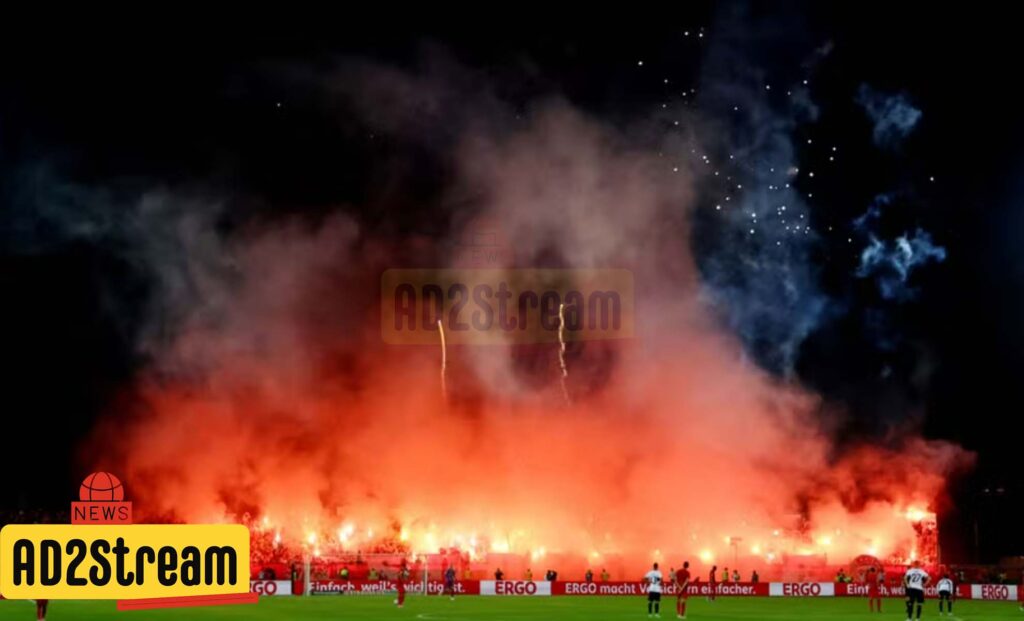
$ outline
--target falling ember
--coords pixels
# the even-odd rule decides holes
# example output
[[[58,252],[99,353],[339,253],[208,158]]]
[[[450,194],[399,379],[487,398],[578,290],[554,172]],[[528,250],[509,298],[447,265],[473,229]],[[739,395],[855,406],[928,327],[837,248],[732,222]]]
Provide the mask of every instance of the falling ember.
[[[558,329],[559,351],[559,363],[561,372],[560,381],[563,396],[566,404],[571,404],[571,400],[566,383],[568,376],[568,371],[566,363],[565,320],[565,303],[559,305],[559,325]]]
[[[447,351],[444,327],[442,320],[438,319],[437,321],[437,325],[440,337],[441,351],[441,367],[440,372],[442,395],[447,402]]]

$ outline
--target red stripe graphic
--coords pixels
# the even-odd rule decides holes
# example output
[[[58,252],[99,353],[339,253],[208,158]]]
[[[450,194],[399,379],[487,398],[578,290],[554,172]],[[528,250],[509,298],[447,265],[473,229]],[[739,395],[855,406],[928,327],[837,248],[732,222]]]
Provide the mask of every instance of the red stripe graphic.
[[[117,605],[118,611],[141,610],[164,608],[173,608],[246,604],[254,604],[258,602],[258,593],[243,593],[241,594],[231,594],[159,598],[128,600],[118,600]]]

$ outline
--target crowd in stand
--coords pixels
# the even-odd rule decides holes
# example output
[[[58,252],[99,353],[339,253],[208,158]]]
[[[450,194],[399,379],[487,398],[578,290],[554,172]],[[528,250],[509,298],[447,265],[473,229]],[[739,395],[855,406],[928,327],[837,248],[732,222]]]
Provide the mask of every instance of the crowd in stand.
[[[335,579],[363,580],[394,579],[403,560],[413,558],[407,545],[396,538],[382,538],[359,552],[327,550],[323,555],[310,557],[312,578],[319,580]],[[298,580],[304,576],[304,562],[310,551],[307,546],[299,546],[284,540],[275,532],[243,519],[252,532],[250,547],[252,575],[256,579]],[[951,566],[947,569],[957,583],[1020,584],[1023,578],[1021,567],[1003,568],[996,566],[973,565],[969,566]],[[444,567],[455,566],[460,579],[477,579],[493,576],[497,579],[535,579],[532,570],[527,568],[522,576],[509,576],[497,568],[492,572],[472,571],[469,553],[455,550],[443,551],[442,568],[428,567],[428,574],[438,579]],[[8,510],[0,509],[0,526],[7,524],[70,524],[69,511],[20,509]],[[582,575],[565,576],[568,580],[609,581],[614,577],[605,567],[598,572],[588,568]],[[834,578],[838,582],[860,582],[860,577],[840,569]],[[743,579],[737,569],[720,575],[720,582],[739,582]],[[425,568],[420,559],[409,562],[410,575],[422,576]],[[554,581],[560,577],[557,569],[546,569],[544,579]],[[760,578],[755,570],[747,581],[759,582]],[[886,572],[898,581],[899,572]],[[365,560],[364,555],[371,557],[372,561]],[[822,575],[815,579],[829,579]]]

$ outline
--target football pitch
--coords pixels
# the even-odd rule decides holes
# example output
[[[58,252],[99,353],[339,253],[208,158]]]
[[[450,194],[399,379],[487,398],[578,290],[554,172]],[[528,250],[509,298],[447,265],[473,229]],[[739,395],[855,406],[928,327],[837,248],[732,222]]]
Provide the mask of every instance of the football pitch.
[[[266,597],[255,605],[145,611],[117,612],[113,602],[52,601],[47,621],[108,620],[130,621],[191,619],[200,620],[261,620],[302,621],[306,620],[397,621],[610,621],[647,620],[646,603],[642,597],[559,597],[555,598],[462,596],[453,602],[438,596],[409,598],[404,609],[395,609],[389,596]],[[747,621],[762,619],[774,621],[805,621],[817,619],[865,620],[870,619],[906,619],[902,601],[894,599],[885,600],[883,614],[868,614],[866,600],[857,598],[723,598],[712,604],[700,599],[691,599],[688,611],[688,620]],[[1017,603],[970,601],[958,601],[954,616],[941,618],[963,621],[983,620],[1024,619]],[[35,605],[24,601],[0,601],[0,620],[35,620]],[[662,620],[675,620],[674,599],[669,599],[662,611]],[[922,619],[938,619],[937,602],[928,601]]]

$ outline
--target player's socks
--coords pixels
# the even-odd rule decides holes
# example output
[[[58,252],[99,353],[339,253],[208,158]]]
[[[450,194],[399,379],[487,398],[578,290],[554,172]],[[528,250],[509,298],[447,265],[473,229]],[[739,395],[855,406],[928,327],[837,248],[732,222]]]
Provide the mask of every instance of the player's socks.
[[[917,606],[917,613],[916,618],[919,619],[921,618],[922,610],[923,606],[919,603]]]

